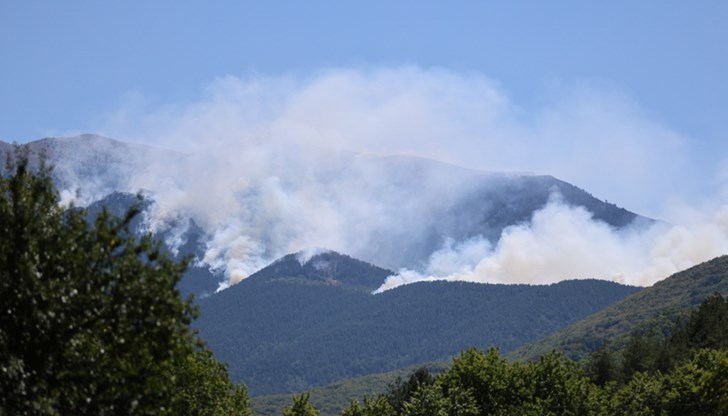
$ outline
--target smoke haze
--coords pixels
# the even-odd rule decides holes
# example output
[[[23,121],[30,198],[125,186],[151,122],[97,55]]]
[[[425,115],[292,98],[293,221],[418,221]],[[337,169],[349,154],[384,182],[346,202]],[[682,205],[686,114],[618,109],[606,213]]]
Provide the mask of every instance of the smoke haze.
[[[563,203],[556,192],[550,202],[526,222],[508,227],[499,240],[476,234],[457,239],[441,234],[435,244],[428,230],[437,229],[452,202],[498,172],[535,172],[554,175],[629,209],[658,218],[668,197],[689,194],[687,184],[693,183],[690,152],[680,134],[655,121],[626,96],[592,82],[552,89],[534,108],[520,107],[497,82],[477,73],[413,67],[332,69],[304,76],[226,76],[209,83],[198,101],[157,106],[140,94],[130,94],[124,106],[97,129],[105,135],[175,151],[138,161],[118,187],[129,191],[146,190],[155,200],[146,217],[149,230],[172,230],[171,244],[179,246],[190,219],[206,231],[205,254],[200,262],[226,274],[225,286],[238,282],[280,256],[313,247],[325,247],[399,270],[380,290],[415,281],[438,279],[512,283],[547,283],[570,278],[601,278],[645,286],[684,268],[728,251],[728,209],[717,202],[698,219],[675,215],[649,227],[630,227],[619,230],[594,219],[586,210]],[[448,165],[410,156],[435,159]]]
[[[395,276],[390,276],[378,292],[413,282],[439,280],[491,283],[514,283],[514,276],[518,283],[542,284],[557,282],[566,279],[594,278],[610,280],[631,285],[648,286],[672,274],[712,258],[728,253],[728,206],[721,207],[712,217],[685,225],[654,224],[648,228],[636,227],[617,230],[602,222],[594,220],[589,212],[582,208],[566,206],[556,198],[546,206],[535,213],[530,223],[508,227],[495,247],[481,237],[457,243],[449,242],[440,250],[433,253],[424,272],[402,269]]]

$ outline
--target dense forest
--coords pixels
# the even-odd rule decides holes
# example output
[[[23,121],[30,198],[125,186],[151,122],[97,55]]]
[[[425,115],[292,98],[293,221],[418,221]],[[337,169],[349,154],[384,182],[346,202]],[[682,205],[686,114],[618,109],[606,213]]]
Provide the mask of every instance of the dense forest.
[[[347,378],[386,371],[435,360],[447,360],[469,347],[485,348],[496,346],[506,352],[545,336],[636,292],[641,289],[598,280],[566,281],[551,285],[503,285],[460,282],[425,282],[407,285],[375,295],[371,294],[391,272],[334,252],[325,252],[301,262],[295,254],[286,256],[234,286],[200,301],[201,316],[194,324],[219,359],[230,364],[231,377],[248,385],[252,396],[303,391]]]

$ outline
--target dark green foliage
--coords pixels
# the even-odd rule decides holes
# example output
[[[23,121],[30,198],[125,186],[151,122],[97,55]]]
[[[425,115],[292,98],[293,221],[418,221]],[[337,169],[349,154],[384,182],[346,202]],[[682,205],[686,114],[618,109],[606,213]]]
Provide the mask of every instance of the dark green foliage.
[[[248,416],[251,414],[249,397],[245,386],[232,384],[229,379],[226,366],[214,359],[210,350],[206,348],[200,347],[192,354],[188,355],[175,364],[172,370],[174,379],[175,395],[179,397],[174,403],[171,413],[175,415],[191,415],[207,416],[230,415]]]
[[[598,350],[591,354],[586,366],[586,373],[592,382],[603,387],[607,382],[615,380],[618,374],[618,368],[608,343],[606,343]]]
[[[319,412],[309,402],[310,393],[304,393],[300,395],[294,395],[292,399],[293,403],[290,407],[286,408],[283,412],[283,416],[318,416]]]
[[[691,415],[725,415],[728,408],[728,350],[705,349],[695,352],[692,357],[667,374],[639,372],[624,386],[618,387],[612,382],[602,387],[592,384],[575,363],[556,353],[547,354],[539,360],[525,363],[505,361],[494,348],[486,352],[470,349],[454,360],[451,368],[436,377],[434,383],[420,386],[402,406],[402,411],[392,413],[393,408],[384,413],[409,416],[490,415],[592,415],[596,416],[617,415],[663,415],[668,416]],[[348,416],[369,415],[357,401],[341,414]]]
[[[683,416],[681,415],[725,415],[728,409],[728,350],[706,350],[696,351],[691,358],[667,374],[636,373],[626,386],[614,392],[610,400],[610,414]]]
[[[225,368],[215,362],[188,328],[196,311],[190,300],[182,300],[175,287],[186,266],[169,259],[149,236],[138,238],[128,229],[139,209],[131,209],[120,219],[102,210],[90,227],[85,210],[60,208],[49,170],[41,165],[39,173],[30,173],[27,157],[20,153],[0,180],[0,298],[3,302],[0,323],[0,415],[81,415],[124,414],[147,415],[171,414],[176,409],[192,409],[196,400],[204,398],[213,407],[224,401],[227,414],[246,414],[246,392],[230,385]],[[197,391],[185,390],[184,378],[193,374],[197,378]],[[210,392],[230,393],[214,397],[203,397]],[[187,414],[209,414],[201,409]]]
[[[457,389],[451,389],[447,397],[439,385],[432,384],[424,386],[416,391],[410,399],[404,404],[402,412],[397,413],[406,416],[477,416],[479,413],[476,403],[469,391],[464,391]]]
[[[639,289],[602,281],[569,281],[547,286],[511,285],[493,285],[453,282],[435,282],[411,284],[373,296],[362,288],[361,281],[370,281],[377,275],[381,282],[389,272],[335,253],[328,253],[325,257],[314,257],[303,266],[295,256],[287,256],[230,288],[201,301],[201,318],[194,324],[220,360],[230,363],[232,378],[247,382],[252,395],[302,391],[350,377],[387,371],[420,363],[448,359],[467,347],[486,348],[493,345],[509,350],[554,331]],[[332,268],[319,267],[323,274],[308,263],[328,263]],[[327,274],[334,267],[337,274]]]
[[[508,409],[511,404],[522,401],[526,399],[526,393],[520,380],[516,373],[522,371],[521,366],[511,366],[505,359],[501,357],[497,349],[491,348],[485,353],[476,349],[470,349],[464,352],[457,358],[453,362],[451,369],[441,375],[441,381],[445,395],[454,389],[470,392],[480,413],[485,414],[492,414],[502,412]]]
[[[712,348],[715,349],[728,349],[728,298],[724,298],[721,294],[715,293],[704,301],[697,309],[692,312],[690,318],[684,328],[677,330],[671,340],[673,344],[685,343],[688,349]]]
[[[438,376],[433,383],[420,385],[396,414],[408,416],[451,415],[521,415],[525,414],[544,415],[603,415],[607,400],[602,391],[590,383],[574,363],[557,354],[549,354],[537,362],[525,363],[510,363],[501,357],[497,349],[491,349],[486,352],[470,348],[454,360],[451,368]],[[353,405],[343,414],[357,414],[351,412]]]
[[[385,395],[389,403],[398,414],[402,412],[404,403],[408,401],[419,388],[426,386],[428,386],[434,383],[434,378],[426,367],[420,367],[412,373],[410,377],[405,381],[398,377],[394,382],[390,384]]]
[[[636,334],[623,339],[617,338],[615,345],[622,345],[612,351],[607,344],[596,352],[591,354],[586,363],[587,372],[595,383],[603,385],[610,381],[628,384],[639,373],[667,373],[688,361],[699,349],[728,350],[727,335],[724,325],[728,320],[728,303],[724,297],[717,293],[708,298],[691,312],[687,321],[675,325],[671,334],[667,334],[664,338]],[[612,357],[621,357],[621,361]]]
[[[350,406],[342,411],[341,416],[395,416],[398,414],[390,404],[386,397],[382,396],[377,396],[372,398],[365,398],[362,404],[355,400],[351,402]]]
[[[621,351],[622,355],[621,376],[624,382],[630,380],[635,373],[649,371],[655,368],[656,365],[658,352],[660,348],[660,341],[653,338],[639,335],[630,336],[625,348]]]

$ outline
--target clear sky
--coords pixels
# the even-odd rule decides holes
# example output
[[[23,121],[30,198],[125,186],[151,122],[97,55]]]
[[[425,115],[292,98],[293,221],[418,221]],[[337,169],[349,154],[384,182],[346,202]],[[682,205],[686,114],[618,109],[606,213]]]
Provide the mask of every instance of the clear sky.
[[[640,116],[679,136],[689,157],[691,181],[685,187],[697,186],[707,194],[715,189],[695,184],[717,181],[728,157],[728,7],[727,1],[390,1],[89,1],[0,0],[0,140],[22,142],[47,136],[103,130],[110,116],[140,95],[151,106],[179,105],[199,101],[212,81],[225,76],[241,77],[260,76],[268,77],[299,76],[330,68],[440,68],[456,74],[478,74],[492,81],[521,112],[542,108],[555,88],[590,84],[638,107]],[[604,194],[622,205],[634,204],[633,195],[621,198],[604,187]],[[657,211],[654,206],[647,204],[641,209]]]

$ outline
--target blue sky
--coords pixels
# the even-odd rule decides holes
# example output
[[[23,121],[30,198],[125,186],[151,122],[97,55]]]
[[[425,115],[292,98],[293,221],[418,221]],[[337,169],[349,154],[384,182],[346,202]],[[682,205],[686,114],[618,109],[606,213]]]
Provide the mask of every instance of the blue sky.
[[[664,185],[640,205],[635,195],[655,187],[648,181],[623,196],[618,183],[602,184],[565,171],[562,176],[611,200],[655,214],[670,193],[685,198],[706,198],[719,190],[725,177],[728,139],[728,1],[497,2],[371,1],[361,2],[203,1],[0,1],[0,140],[22,142],[49,136],[81,132],[120,133],[130,130],[109,128],[110,121],[132,102],[143,101],[145,111],[183,107],[205,100],[212,84],[219,86],[221,77],[254,78],[310,77],[331,68],[355,69],[416,67],[427,73],[434,68],[466,78],[485,76],[515,109],[512,114],[550,113],[544,110],[585,86],[599,96],[598,103],[617,101],[619,110],[629,107],[629,118],[670,131],[647,143],[659,143],[659,138],[677,135],[682,143],[674,152],[687,154],[685,162],[664,180],[686,176],[676,189]],[[510,168],[541,171],[553,163],[531,167],[518,165]]]

